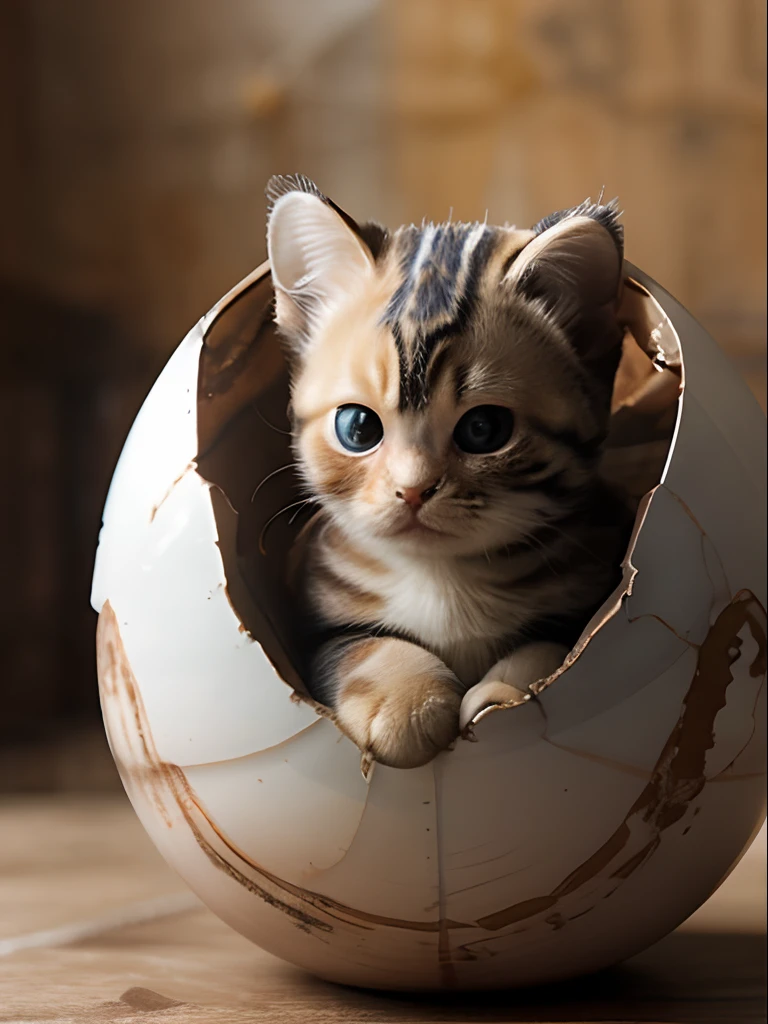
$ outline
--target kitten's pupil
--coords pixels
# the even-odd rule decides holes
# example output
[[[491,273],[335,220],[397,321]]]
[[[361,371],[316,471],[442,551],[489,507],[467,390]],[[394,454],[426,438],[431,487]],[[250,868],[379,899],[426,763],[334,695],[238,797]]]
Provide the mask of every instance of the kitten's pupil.
[[[343,405],[336,411],[335,428],[337,437],[342,446],[351,452],[359,453],[368,451],[377,446],[383,436],[383,427],[380,419],[376,413],[363,405]]]
[[[483,454],[496,451],[505,445],[511,436],[514,420],[510,410],[500,406],[487,405],[470,410],[459,420],[454,431],[454,441],[461,450],[470,454]]]

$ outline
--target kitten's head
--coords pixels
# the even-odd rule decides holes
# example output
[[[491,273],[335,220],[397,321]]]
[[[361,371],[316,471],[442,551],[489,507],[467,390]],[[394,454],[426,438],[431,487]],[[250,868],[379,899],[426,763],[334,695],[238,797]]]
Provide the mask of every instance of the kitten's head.
[[[614,206],[586,205],[549,218],[531,230],[458,223],[402,227],[391,235],[376,226],[359,227],[306,178],[273,178],[269,186],[268,248],[276,294],[276,318],[291,358],[294,450],[310,492],[345,532],[362,543],[390,552],[475,554],[526,539],[540,526],[569,513],[594,477],[598,451],[607,426],[612,386],[624,335],[615,316],[622,277],[622,236]]]

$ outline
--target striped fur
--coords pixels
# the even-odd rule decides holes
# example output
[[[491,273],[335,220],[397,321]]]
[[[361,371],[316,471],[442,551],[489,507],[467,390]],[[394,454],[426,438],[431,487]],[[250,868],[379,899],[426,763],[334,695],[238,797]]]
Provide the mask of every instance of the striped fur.
[[[599,458],[623,333],[614,318],[620,290],[623,241],[615,207],[586,204],[546,219],[530,231],[463,223],[403,227],[390,235],[376,225],[359,228],[306,179],[297,177],[270,183],[270,251],[277,296],[277,320],[293,358],[292,402],[295,452],[308,489],[321,507],[301,538],[301,590],[312,638],[311,673],[313,695],[334,709],[340,725],[372,757],[404,768],[425,762],[457,735],[460,695],[482,680],[521,688],[552,670],[616,580],[629,526],[628,510],[599,480]],[[504,406],[515,415],[510,442],[491,454],[467,455],[452,442],[454,426],[466,411],[480,405]],[[372,453],[353,457],[335,441],[333,423],[337,407],[352,403],[374,410],[383,424],[384,440]],[[428,495],[417,507],[404,502],[403,493]]]

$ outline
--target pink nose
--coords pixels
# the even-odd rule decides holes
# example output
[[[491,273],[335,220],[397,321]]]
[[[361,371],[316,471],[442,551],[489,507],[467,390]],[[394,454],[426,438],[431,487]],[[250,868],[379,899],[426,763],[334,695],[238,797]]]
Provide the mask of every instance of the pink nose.
[[[402,487],[396,491],[396,497],[401,500],[414,509],[418,509],[435,494],[438,489],[439,481],[424,489],[417,487]]]

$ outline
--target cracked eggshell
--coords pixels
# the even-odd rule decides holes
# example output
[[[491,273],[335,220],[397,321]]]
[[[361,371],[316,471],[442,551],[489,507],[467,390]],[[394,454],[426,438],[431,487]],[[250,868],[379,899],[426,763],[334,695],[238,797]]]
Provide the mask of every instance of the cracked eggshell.
[[[402,989],[481,988],[540,983],[598,969],[633,954],[670,931],[705,901],[737,862],[763,821],[765,802],[765,422],[755,402],[708,335],[675,300],[629,264],[623,314],[638,344],[622,365],[626,396],[616,404],[606,466],[633,478],[643,494],[620,589],[606,602],[560,670],[532,687],[533,699],[514,707],[498,707],[471,690],[464,711],[472,734],[422,768],[405,771],[378,766],[363,778],[359,752],[303,691],[290,603],[285,584],[287,552],[298,524],[274,513],[297,499],[289,463],[286,370],[270,319],[271,285],[267,266],[258,269],[202,319],[174,354],[147,399],[128,438],[108,496],[93,585],[101,698],[109,741],[132,804],[162,853],[217,915],[264,948],[323,977],[355,985]]]

